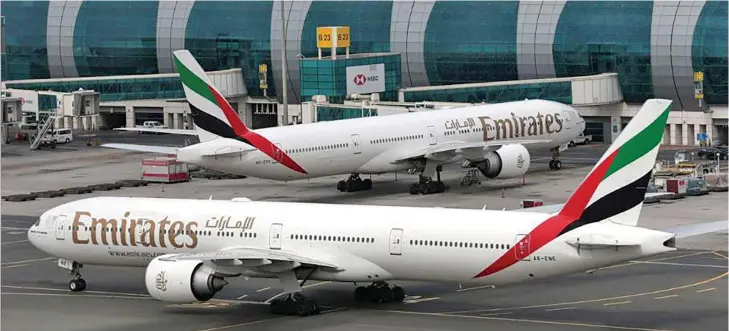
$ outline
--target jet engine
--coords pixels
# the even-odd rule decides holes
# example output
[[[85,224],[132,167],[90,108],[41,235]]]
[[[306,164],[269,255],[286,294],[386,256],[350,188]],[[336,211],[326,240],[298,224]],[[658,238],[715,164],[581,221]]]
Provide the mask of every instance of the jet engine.
[[[497,178],[501,179],[519,177],[525,174],[529,168],[530,164],[530,155],[528,151],[523,145],[517,144],[503,146],[497,150],[486,154],[483,161],[471,162],[486,178]]]
[[[221,277],[216,275],[214,270],[204,265],[202,261],[194,260],[161,261],[159,256],[150,262],[146,269],[145,278],[145,282],[147,290],[153,298],[164,302],[181,303],[188,303],[209,300],[228,283]]]

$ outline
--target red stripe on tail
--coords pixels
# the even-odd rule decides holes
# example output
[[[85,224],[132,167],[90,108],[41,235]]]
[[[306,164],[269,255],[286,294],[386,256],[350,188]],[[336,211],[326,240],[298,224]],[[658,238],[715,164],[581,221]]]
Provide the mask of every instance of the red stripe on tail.
[[[530,254],[552,241],[560,234],[562,230],[568,226],[573,222],[579,219],[600,183],[601,183],[615,157],[618,153],[619,149],[617,149],[611,154],[600,164],[593,171],[576,190],[559,213],[543,222],[536,227],[526,236],[512,247],[498,259],[474,277],[475,278],[485,277],[505,269],[518,262],[517,254],[517,250],[524,243],[530,250]]]

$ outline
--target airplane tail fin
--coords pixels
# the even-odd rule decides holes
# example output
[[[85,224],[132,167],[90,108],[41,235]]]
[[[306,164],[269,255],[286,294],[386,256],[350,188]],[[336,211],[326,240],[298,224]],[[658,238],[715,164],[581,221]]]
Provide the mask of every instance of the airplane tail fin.
[[[201,142],[212,140],[220,137],[236,139],[245,135],[250,131],[240,119],[237,113],[217,89],[199,64],[188,50],[178,50],[173,52],[175,60],[176,69],[180,76],[185,94],[199,138]]]
[[[558,214],[565,219],[574,220],[561,232],[563,233],[579,226],[596,222],[606,221],[633,226],[637,226],[639,216],[663,136],[672,101],[663,99],[648,99],[639,111],[608,149],[561,209]]]

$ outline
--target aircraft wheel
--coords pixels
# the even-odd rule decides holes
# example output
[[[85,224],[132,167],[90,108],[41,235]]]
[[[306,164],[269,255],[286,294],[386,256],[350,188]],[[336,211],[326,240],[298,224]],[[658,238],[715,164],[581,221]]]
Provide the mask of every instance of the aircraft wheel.
[[[364,302],[366,301],[368,292],[366,287],[360,286],[356,288],[354,292],[355,300],[359,302]]]
[[[80,279],[74,279],[69,282],[69,288],[72,292],[76,292],[83,291],[86,285],[85,281],[84,281]]]
[[[429,187],[428,183],[420,183],[418,188],[418,192],[423,195],[425,195],[429,193]]]
[[[337,191],[338,189],[341,193],[342,192],[346,191],[347,187],[347,182],[343,181],[345,180],[340,180],[337,184]]]
[[[384,302],[382,303],[390,302],[394,300],[394,296],[393,289],[388,286],[386,286],[379,289],[379,301]]]
[[[366,190],[371,190],[372,188],[372,183],[371,179],[364,179],[363,182],[365,191]]]
[[[559,160],[555,160],[554,163],[554,170],[558,170],[562,168],[562,162]]]
[[[401,302],[404,300],[405,296],[405,292],[403,288],[399,286],[396,286],[392,288],[394,302]]]
[[[550,170],[554,170],[554,160],[550,160],[549,162],[549,166]]]
[[[314,314],[317,305],[316,304],[313,300],[309,300],[307,299],[305,300],[297,303],[297,315],[303,317],[308,316]]]
[[[409,189],[409,193],[412,195],[417,195],[418,193],[418,184],[412,184]]]

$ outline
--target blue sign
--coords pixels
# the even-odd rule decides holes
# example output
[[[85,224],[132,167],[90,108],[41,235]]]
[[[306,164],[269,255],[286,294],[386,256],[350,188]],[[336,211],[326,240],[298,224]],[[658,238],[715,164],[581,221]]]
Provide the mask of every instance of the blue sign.
[[[697,136],[697,140],[700,141],[706,141],[708,140],[708,136],[707,133],[698,133]]]

